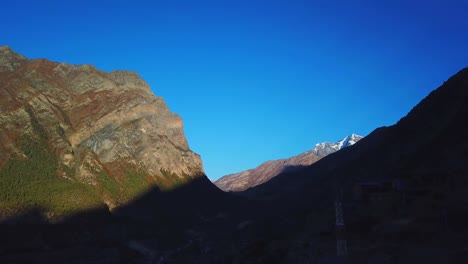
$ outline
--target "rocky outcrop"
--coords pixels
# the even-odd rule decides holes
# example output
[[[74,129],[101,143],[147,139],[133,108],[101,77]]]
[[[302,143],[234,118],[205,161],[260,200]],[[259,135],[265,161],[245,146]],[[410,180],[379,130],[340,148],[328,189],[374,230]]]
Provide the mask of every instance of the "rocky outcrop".
[[[353,145],[363,137],[361,136],[353,134],[335,143],[327,142],[317,144],[313,149],[295,156],[289,158],[270,161],[263,163],[256,168],[241,172],[224,176],[215,182],[215,185],[224,191],[243,191],[252,187],[254,187],[264,183],[283,172],[290,172],[312,164],[322,158],[343,148]]]
[[[75,65],[53,62],[43,59],[29,60],[5,46],[0,48],[0,171],[10,169],[17,160],[26,162],[35,158],[28,149],[32,142],[53,154],[56,172],[56,177],[98,188],[102,197],[110,197],[101,178],[105,177],[115,185],[114,198],[102,198],[106,200],[113,200],[107,204],[117,204],[126,188],[125,179],[139,176],[141,184],[156,185],[161,188],[169,188],[204,174],[200,156],[190,150],[183,131],[183,124],[181,118],[169,110],[163,99],[154,95],[151,91],[149,85],[134,72],[124,71],[103,72],[90,65]],[[3,178],[15,176],[4,172]]]
[[[15,70],[18,67],[24,63],[27,59],[22,55],[18,54],[14,52],[7,46],[1,46],[0,49],[0,72],[7,72]]]

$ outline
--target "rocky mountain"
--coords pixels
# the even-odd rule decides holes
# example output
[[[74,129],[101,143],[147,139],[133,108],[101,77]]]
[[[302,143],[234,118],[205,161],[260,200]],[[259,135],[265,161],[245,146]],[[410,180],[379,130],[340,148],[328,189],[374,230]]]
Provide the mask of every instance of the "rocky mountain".
[[[49,216],[59,215],[80,209],[97,207],[105,205],[111,209],[133,199],[152,187],[166,190],[200,177],[205,177],[200,156],[190,150],[183,131],[183,124],[180,117],[170,111],[162,98],[154,95],[151,91],[149,85],[134,72],[124,71],[103,72],[90,65],[75,65],[54,62],[43,59],[28,59],[4,45],[0,51],[0,216],[9,215],[33,206],[44,208]]]
[[[468,116],[468,68],[463,69],[432,92],[395,125],[378,128],[352,147],[333,152],[310,165],[284,171],[267,182],[236,194],[223,192],[210,183],[203,173],[197,155],[189,151],[180,128],[172,121],[180,119],[161,106],[163,102],[150,93],[133,73],[116,79],[89,66],[66,66],[76,70],[67,77],[59,78],[54,70],[62,64],[39,60],[29,60],[4,47],[0,51],[0,156],[2,161],[0,172],[0,214],[17,214],[0,221],[0,263],[409,263],[468,263],[468,228],[465,224],[468,220],[468,142],[466,120]],[[160,146],[158,164],[147,164],[141,156],[151,145]],[[356,141],[351,139],[332,146],[318,145],[315,153],[323,153]],[[113,144],[121,153],[125,166],[110,162]],[[54,215],[71,211],[75,212],[62,221],[52,221]],[[125,112],[117,120],[107,116],[115,108]],[[346,245],[346,254],[337,257],[337,245]],[[336,212],[342,212],[343,225],[336,226]],[[93,131],[92,124],[111,124]],[[147,135],[139,129],[158,131]],[[143,144],[136,150],[130,144]],[[83,126],[90,128],[88,137]],[[138,107],[142,103],[147,112]]]
[[[352,134],[335,143],[330,142],[318,143],[310,150],[295,156],[288,158],[264,162],[256,168],[241,172],[224,176],[214,182],[217,187],[224,191],[234,191],[232,192],[243,191],[266,182],[272,178],[284,172],[290,172],[309,165],[330,154],[349,146],[353,145],[364,137],[354,134]]]

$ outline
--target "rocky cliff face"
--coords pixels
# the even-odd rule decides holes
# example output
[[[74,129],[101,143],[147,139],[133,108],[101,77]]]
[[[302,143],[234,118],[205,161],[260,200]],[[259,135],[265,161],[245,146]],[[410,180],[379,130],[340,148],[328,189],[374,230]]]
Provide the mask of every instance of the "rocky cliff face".
[[[0,48],[0,183],[27,196],[19,202],[17,195],[4,193],[0,200],[0,208],[35,205],[46,206],[54,202],[48,198],[28,199],[28,193],[19,182],[24,181],[26,185],[40,179],[46,174],[50,181],[74,188],[79,185],[82,190],[92,188],[94,193],[111,208],[129,199],[149,186],[155,185],[161,188],[170,188],[204,174],[200,156],[190,150],[183,132],[183,124],[181,118],[169,110],[163,99],[154,95],[147,84],[136,73],[125,71],[102,72],[91,65],[75,65],[53,62],[43,59],[29,60],[5,46]],[[33,166],[39,158],[45,158],[37,166]],[[48,167],[39,169],[44,163],[48,163]]]
[[[322,158],[343,148],[353,145],[364,137],[354,134],[353,134],[335,143],[327,142],[317,144],[313,149],[295,156],[289,158],[270,161],[263,163],[256,168],[238,173],[227,175],[214,182],[221,190],[228,191],[243,191],[247,189],[261,184],[280,174],[280,173],[293,171],[312,164]]]

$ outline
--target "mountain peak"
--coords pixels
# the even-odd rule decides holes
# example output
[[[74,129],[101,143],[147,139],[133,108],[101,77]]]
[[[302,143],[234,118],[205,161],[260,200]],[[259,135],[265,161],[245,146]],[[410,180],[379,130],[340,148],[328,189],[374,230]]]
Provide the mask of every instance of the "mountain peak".
[[[0,72],[6,72],[15,70],[18,67],[28,59],[22,55],[17,53],[10,48],[10,47],[6,45],[4,46],[0,46]]]
[[[27,59],[24,56],[16,52],[7,45],[3,45],[5,46],[0,46],[0,55],[1,57],[5,57],[9,55],[10,56],[18,57],[22,57],[23,59]]]
[[[323,157],[342,149],[346,147],[354,145],[356,142],[363,138],[362,136],[353,133],[339,141],[334,143],[330,142],[325,142],[316,144],[314,148],[310,151],[319,157]]]
[[[256,168],[241,172],[224,176],[214,182],[219,188],[225,191],[242,191],[261,184],[282,173],[286,172],[290,172],[312,164],[322,158],[330,154],[349,146],[353,145],[363,137],[356,134],[352,134],[335,143],[325,142],[316,144],[314,148],[310,150],[289,158],[282,159],[264,162]]]
[[[7,52],[16,53],[7,45],[3,45],[5,46],[0,46],[0,52]]]
[[[348,146],[354,145],[356,142],[363,138],[362,136],[352,133],[354,134],[349,135],[351,136],[348,136],[344,139],[347,144],[345,147]]]

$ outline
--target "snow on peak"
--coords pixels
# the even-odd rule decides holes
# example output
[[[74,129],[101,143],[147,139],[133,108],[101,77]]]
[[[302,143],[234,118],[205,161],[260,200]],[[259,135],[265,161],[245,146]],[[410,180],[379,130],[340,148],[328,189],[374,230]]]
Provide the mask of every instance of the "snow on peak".
[[[313,147],[312,152],[316,155],[323,157],[332,153],[340,150],[346,147],[354,145],[358,141],[363,138],[363,137],[356,134],[352,134],[349,136],[347,136],[341,140],[337,142],[333,143],[329,142],[325,142],[316,144],[314,148]]]

